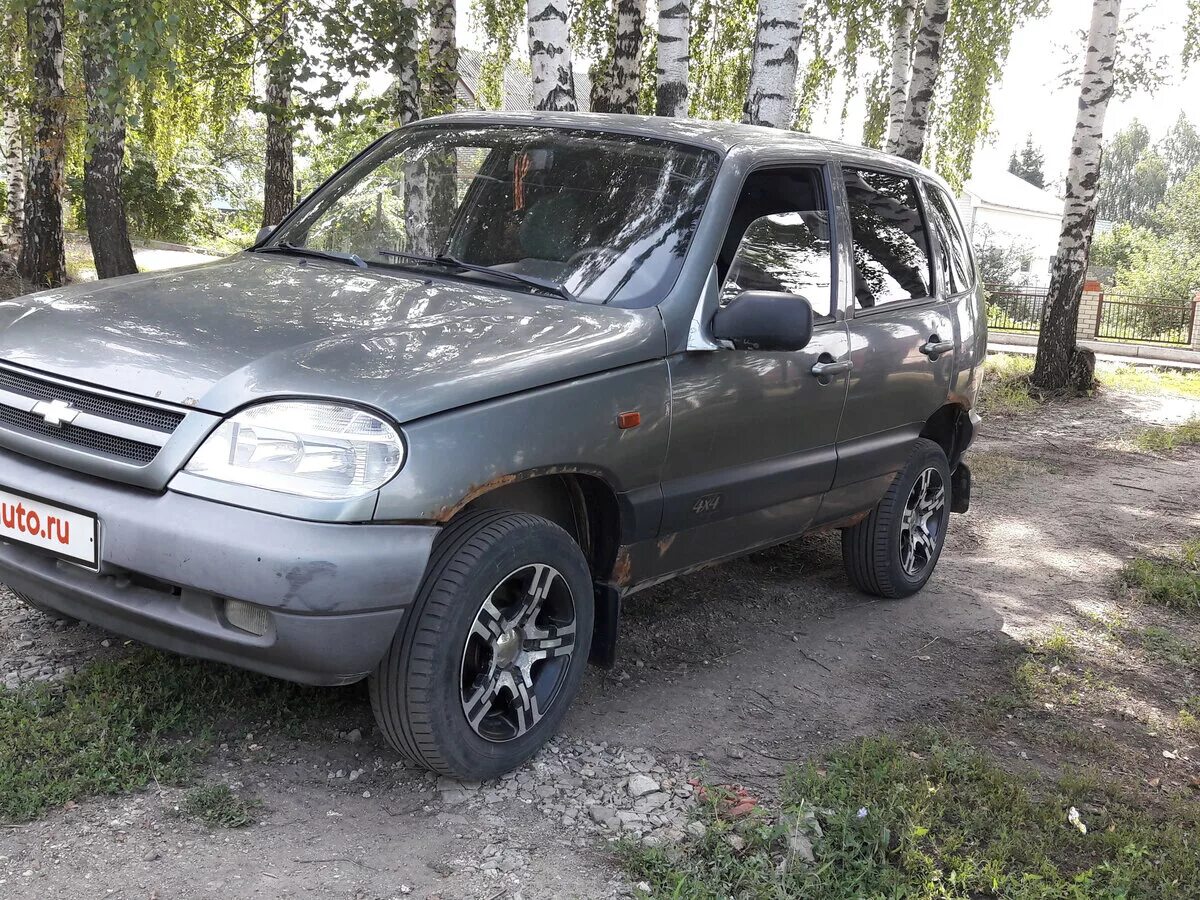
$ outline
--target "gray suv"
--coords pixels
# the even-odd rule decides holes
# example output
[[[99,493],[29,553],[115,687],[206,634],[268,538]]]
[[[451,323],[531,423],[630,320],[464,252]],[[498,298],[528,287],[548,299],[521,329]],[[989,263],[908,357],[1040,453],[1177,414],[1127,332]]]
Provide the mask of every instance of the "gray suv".
[[[0,579],[30,602],[163,648],[316,685],[368,681],[378,727],[403,755],[438,772],[472,778],[495,776],[527,760],[560,724],[589,663],[613,663],[622,598],[676,575],[816,530],[840,528],[848,578],[861,590],[896,599],[921,589],[937,564],[951,512],[967,510],[971,479],[962,458],[979,422],[973,408],[985,355],[985,316],[976,268],[948,187],[928,171],[886,155],[771,129],[651,118],[571,114],[462,114],[425,121],[383,137],[348,164],[246,253],[195,268],[49,291],[0,303]]]

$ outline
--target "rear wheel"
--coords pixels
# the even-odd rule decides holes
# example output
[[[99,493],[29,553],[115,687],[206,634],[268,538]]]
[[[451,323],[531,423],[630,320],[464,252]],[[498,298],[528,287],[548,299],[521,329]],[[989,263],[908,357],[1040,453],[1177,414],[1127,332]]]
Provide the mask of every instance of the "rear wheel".
[[[886,598],[906,597],[920,590],[932,575],[943,547],[951,508],[949,467],[944,451],[936,442],[921,438],[916,441],[905,468],[898,474],[883,499],[862,522],[842,530],[842,547],[844,564],[851,581],[862,591]]]
[[[428,571],[408,616],[369,682],[374,715],[388,742],[414,763],[463,779],[485,779],[505,773],[528,760],[557,729],[579,688],[586,667],[593,624],[593,596],[589,567],[577,543],[557,525],[532,514],[501,511],[483,511],[466,515],[447,526],[434,545]]]

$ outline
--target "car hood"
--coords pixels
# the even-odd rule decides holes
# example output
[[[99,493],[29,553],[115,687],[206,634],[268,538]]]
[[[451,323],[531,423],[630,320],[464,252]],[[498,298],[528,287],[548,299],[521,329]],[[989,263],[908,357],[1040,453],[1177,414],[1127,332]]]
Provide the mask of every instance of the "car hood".
[[[267,396],[340,398],[380,408],[399,421],[663,356],[666,340],[657,310],[623,310],[498,289],[492,283],[426,279],[411,273],[359,269],[336,262],[244,253],[214,263],[150,275],[131,276],[35,294],[0,303],[0,360],[115,390],[222,413]]]

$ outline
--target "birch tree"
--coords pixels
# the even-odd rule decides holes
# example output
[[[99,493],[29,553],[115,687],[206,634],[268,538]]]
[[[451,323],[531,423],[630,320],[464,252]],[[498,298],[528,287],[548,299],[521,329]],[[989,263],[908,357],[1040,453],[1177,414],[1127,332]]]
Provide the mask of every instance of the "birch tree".
[[[904,120],[894,145],[888,148],[894,153],[911,161],[920,162],[924,152],[929,123],[930,105],[933,99],[941,66],[942,44],[950,9],[950,0],[926,0],[922,22],[916,41]]]
[[[534,110],[573,111],[577,109],[576,103],[566,0],[527,0],[528,41],[532,74],[532,97]]]
[[[658,0],[658,31],[655,106],[655,115],[684,118],[689,113],[688,94],[689,66],[690,62],[691,17],[690,0]]]
[[[295,65],[295,47],[290,28],[290,18],[287,9],[281,9],[277,15],[274,29],[268,28],[263,50],[267,60],[267,78],[264,98],[267,124],[264,176],[263,226],[277,225],[295,205],[293,134],[290,109]]]
[[[793,0],[757,0],[756,24],[749,82],[742,119],[744,123],[787,129],[791,126],[794,116],[797,69],[805,4]]]
[[[24,234],[17,270],[25,280],[39,287],[56,287],[63,284],[66,277],[62,206],[66,144],[67,104],[64,75],[64,49],[63,40],[64,0],[30,0],[27,8],[28,54],[32,65],[31,116],[34,123],[34,144],[32,148],[23,223]]]
[[[610,111],[616,113],[637,113],[644,26],[646,15],[646,0],[618,0],[612,69],[612,78]]]
[[[0,16],[0,87],[3,92],[0,115],[0,161],[5,171],[6,199],[5,208],[0,211],[0,248],[15,259],[20,252],[25,188],[25,160],[18,83],[23,64],[18,16],[15,2],[5,2]]]
[[[1076,122],[1068,164],[1065,203],[1059,247],[1052,266],[1039,337],[1036,361],[1031,381],[1037,389],[1048,392],[1090,388],[1094,377],[1094,354],[1076,347],[1076,327],[1096,214],[1104,120],[1114,87],[1121,0],[1094,0]]]
[[[457,70],[459,55],[456,40],[456,12],[454,0],[434,0],[430,7],[430,29],[428,47],[429,92],[428,115],[438,115],[453,112],[456,106]]]
[[[396,0],[396,33],[390,63],[394,91],[393,116],[397,124],[404,126],[421,118],[419,66],[420,47],[419,38],[419,0]]]
[[[110,3],[95,3],[80,7],[78,16],[83,74],[87,109],[87,135],[84,164],[84,201],[86,226],[97,274],[100,279],[136,273],[137,268],[128,233],[128,222],[121,187],[126,140],[125,90],[117,56],[122,18]]]
[[[915,22],[918,0],[903,0],[896,13],[894,33],[892,41],[886,139],[885,145],[889,152],[894,152],[907,111],[909,88],[912,71],[912,34]]]

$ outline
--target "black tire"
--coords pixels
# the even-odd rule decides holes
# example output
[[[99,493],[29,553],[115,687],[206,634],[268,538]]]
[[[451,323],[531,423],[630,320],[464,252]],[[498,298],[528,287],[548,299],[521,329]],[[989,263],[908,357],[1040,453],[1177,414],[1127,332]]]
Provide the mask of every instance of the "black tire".
[[[42,613],[50,618],[69,623],[77,622],[78,620],[38,601],[26,594],[13,590],[14,596],[28,606]]]
[[[884,497],[864,520],[853,526],[842,530],[842,554],[846,571],[853,584],[864,592],[889,599],[903,598],[918,592],[932,575],[943,547],[952,504],[949,466],[944,451],[936,442],[921,438],[916,441],[904,469],[897,475]],[[918,529],[920,549],[911,558],[906,552],[913,539],[905,518],[918,481],[931,470],[930,482],[937,478],[943,491],[940,511],[928,518],[929,530]]]
[[[436,539],[422,585],[390,647],[368,682],[375,719],[388,742],[412,763],[464,780],[482,780],[500,775],[526,762],[557,730],[584,677],[594,621],[594,595],[588,563],[578,545],[566,532],[546,519],[524,512],[478,511],[451,522]],[[468,693],[493,677],[482,675],[468,686],[468,661],[480,659],[477,617],[486,617],[494,595],[511,590],[518,573],[535,570],[529,595],[514,591],[503,596],[529,599],[547,566],[553,586],[540,591],[548,597],[526,621],[539,628],[552,603],[565,604],[568,593],[574,616],[573,650],[564,662],[560,653],[531,664],[530,672],[552,684],[547,692],[539,680],[533,696],[547,695],[549,702],[545,709],[523,703],[507,687],[497,689],[494,710],[502,709],[506,697],[517,721],[513,735],[488,738],[480,733],[486,726],[501,730],[510,720],[500,713],[488,714],[474,726],[467,716]],[[513,634],[520,649],[533,646],[513,619],[499,640]],[[493,673],[499,671],[500,643],[482,643],[491,656],[485,667]],[[528,707],[540,713],[531,726],[525,726]],[[519,664],[522,651],[504,666]],[[504,615],[492,621],[508,622]]]

